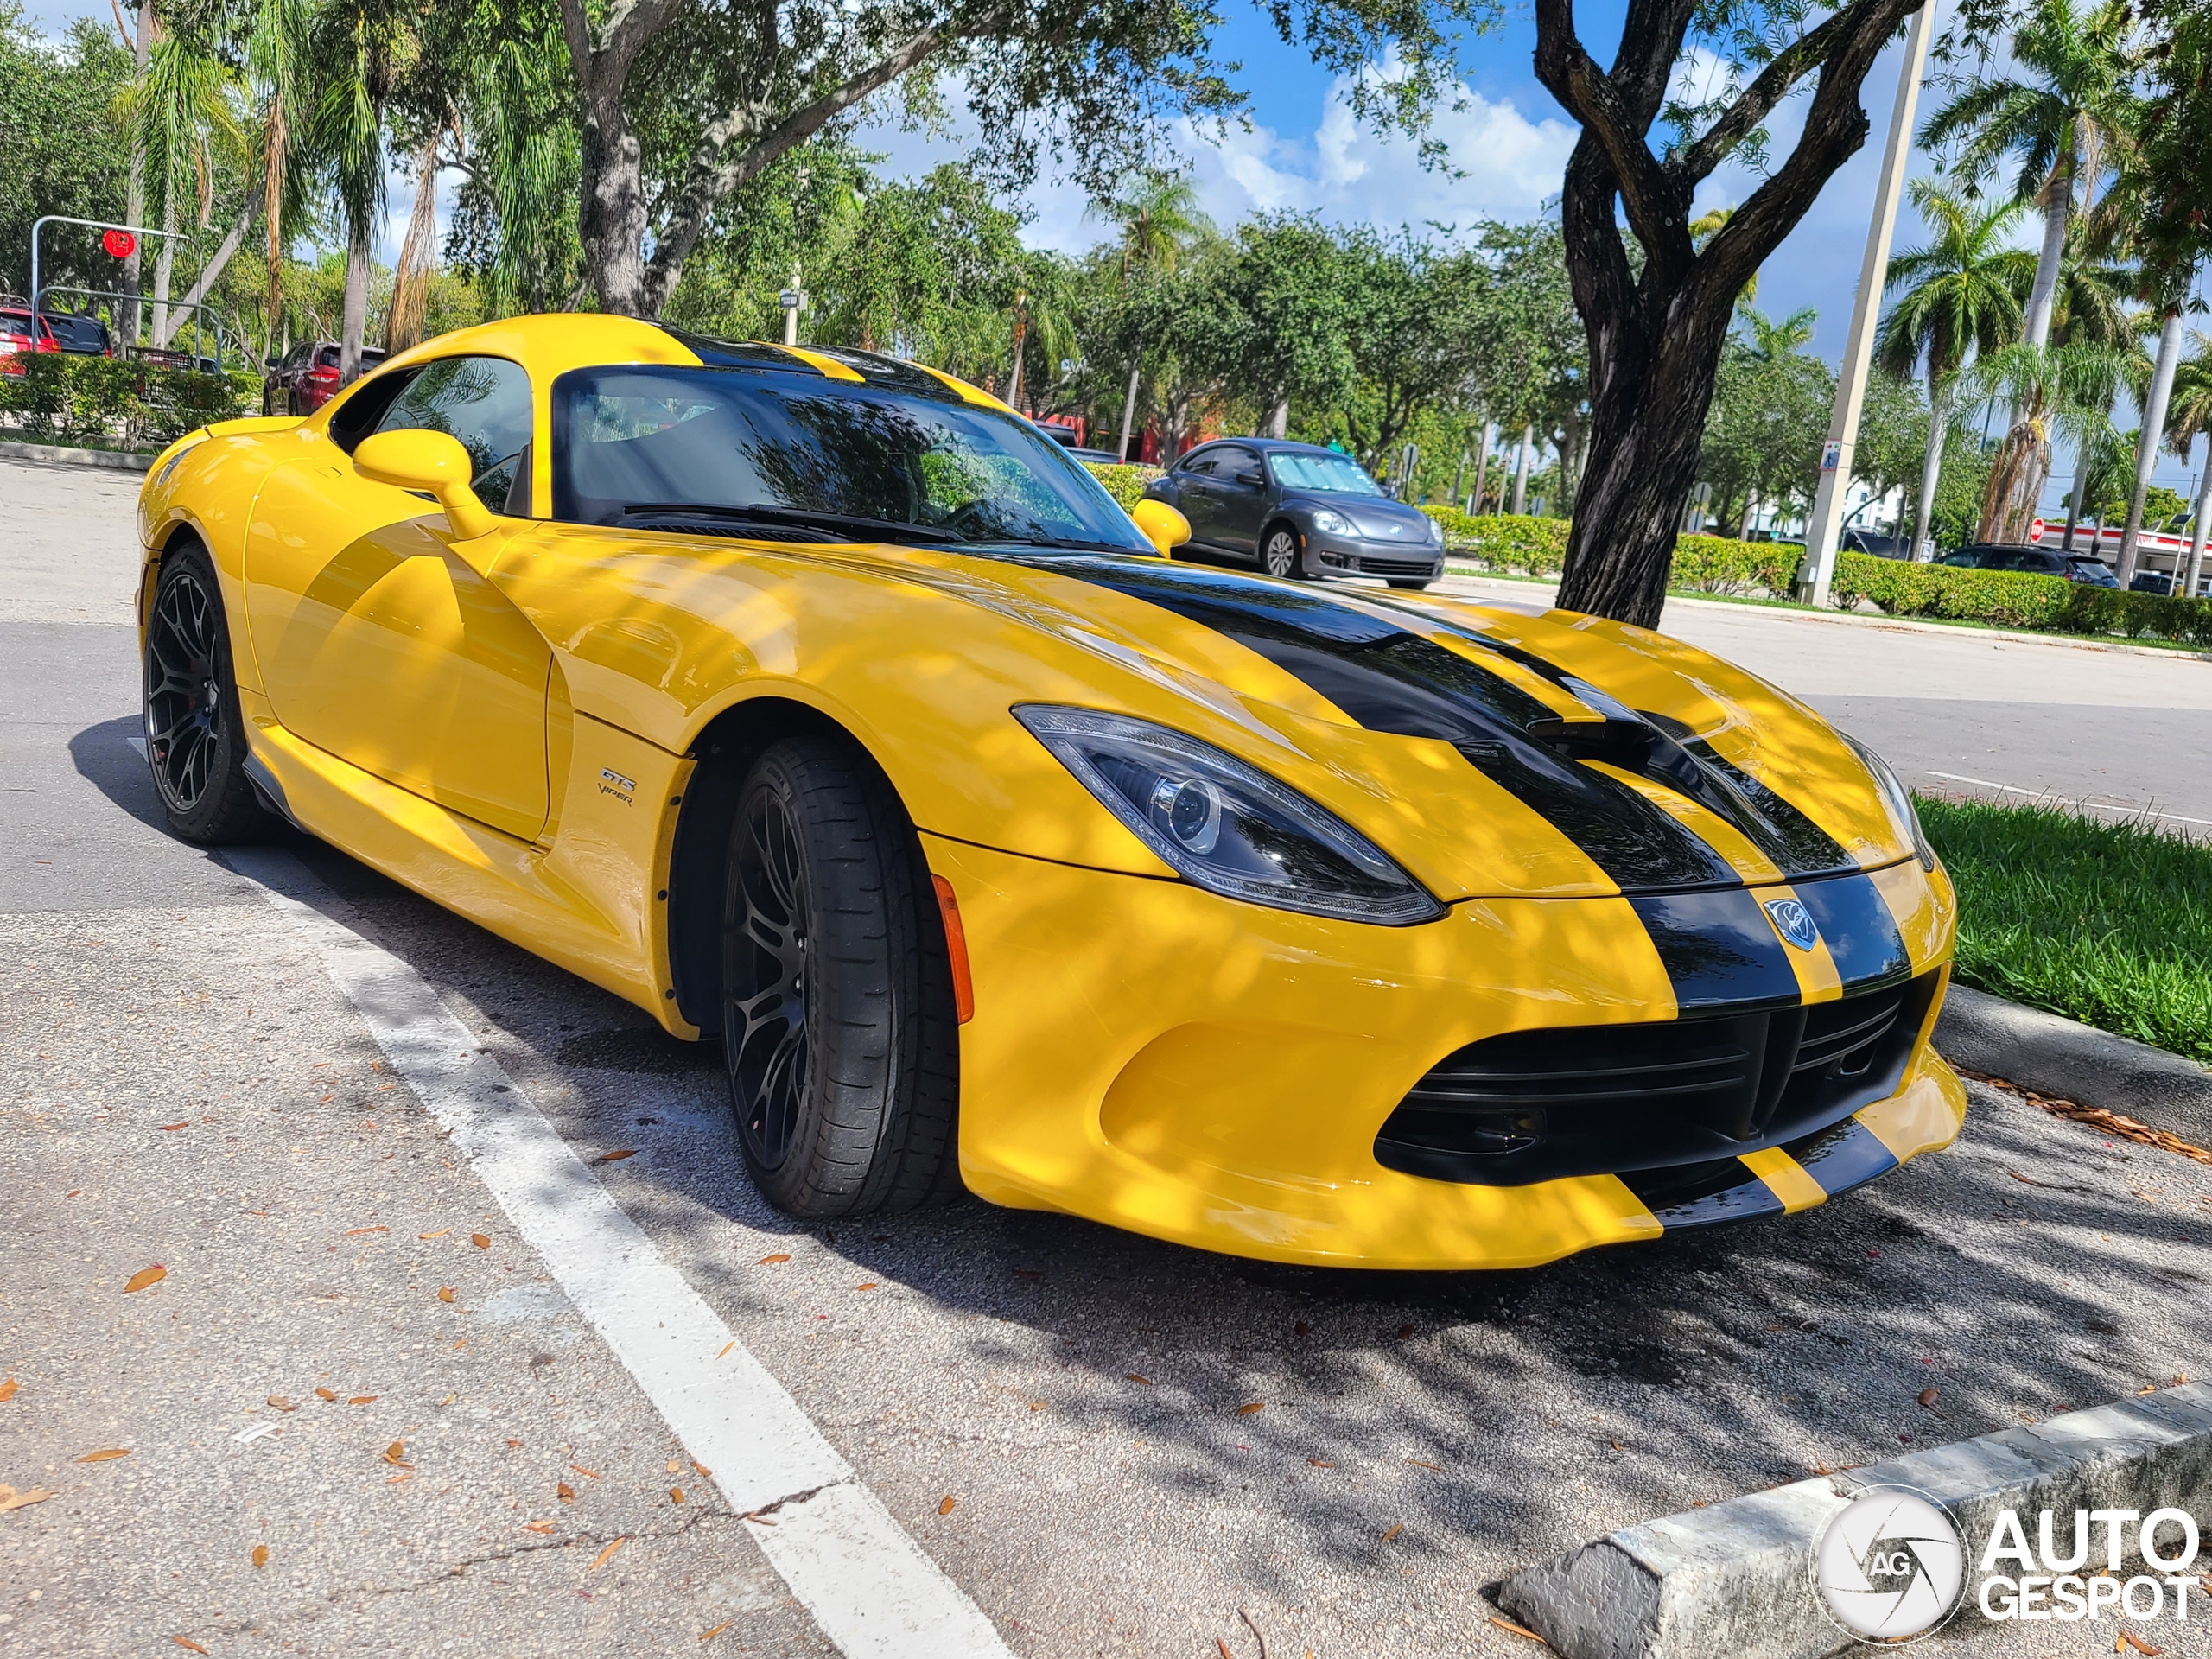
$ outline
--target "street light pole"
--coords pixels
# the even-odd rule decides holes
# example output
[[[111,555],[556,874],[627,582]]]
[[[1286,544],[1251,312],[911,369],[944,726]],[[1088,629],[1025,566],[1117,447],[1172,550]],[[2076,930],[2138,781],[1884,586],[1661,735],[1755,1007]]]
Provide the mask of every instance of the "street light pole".
[[[1897,89],[1879,184],[1812,513],[1807,525],[1805,557],[1796,591],[1800,601],[1827,607],[1869,369],[1874,332],[1910,148],[1910,129],[1932,32],[1934,4],[1931,0],[1913,16]]]

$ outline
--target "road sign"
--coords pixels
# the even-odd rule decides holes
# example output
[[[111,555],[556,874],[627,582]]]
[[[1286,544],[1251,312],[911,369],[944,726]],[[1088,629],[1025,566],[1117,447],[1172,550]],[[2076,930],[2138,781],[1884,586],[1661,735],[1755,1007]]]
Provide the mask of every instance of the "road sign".
[[[779,292],[779,302],[780,307],[787,311],[795,311],[801,306],[802,296],[797,289],[787,289]]]
[[[129,231],[111,227],[104,232],[101,244],[107,253],[117,258],[128,258],[136,251],[137,239]]]
[[[2031,543],[2039,543],[2045,531],[2045,521],[2038,518],[2031,521],[2029,530],[2029,538]]]
[[[1825,444],[1820,469],[1824,473],[1833,473],[1838,470],[1840,461],[1841,442],[1831,440]]]

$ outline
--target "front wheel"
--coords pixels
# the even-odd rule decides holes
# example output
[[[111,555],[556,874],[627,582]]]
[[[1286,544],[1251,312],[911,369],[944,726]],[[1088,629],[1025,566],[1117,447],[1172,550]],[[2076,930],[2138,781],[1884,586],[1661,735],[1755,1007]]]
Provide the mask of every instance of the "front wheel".
[[[1261,563],[1265,573],[1272,576],[1294,579],[1303,575],[1300,537],[1293,527],[1285,524],[1277,524],[1269,527],[1262,538]]]
[[[275,826],[245,772],[248,752],[220,592],[212,563],[197,543],[174,544],[161,561],[144,652],[143,715],[148,760],[168,823],[182,839],[201,845],[232,844],[260,839]]]
[[[861,754],[822,738],[801,737],[777,742],[758,759],[741,789],[728,851],[722,931],[723,1044],[743,1154],[755,1183],[777,1208],[801,1218],[831,1218],[945,1200],[959,1192],[956,1135],[958,1035],[941,917],[916,835],[889,784]]]

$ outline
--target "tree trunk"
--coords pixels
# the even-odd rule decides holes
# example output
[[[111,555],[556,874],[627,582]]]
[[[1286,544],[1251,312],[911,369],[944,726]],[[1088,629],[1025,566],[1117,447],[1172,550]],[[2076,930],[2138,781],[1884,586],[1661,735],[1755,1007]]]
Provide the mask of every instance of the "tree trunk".
[[[1533,440],[1533,424],[1524,424],[1516,468],[1511,510],[1513,515],[1521,517],[1524,512],[1526,499],[1526,487],[1529,470]]]
[[[1481,447],[1478,455],[1475,483],[1470,510],[1471,515],[1481,512],[1484,503],[1486,474],[1496,435],[1495,421],[1486,421],[1484,428]]]
[[[1464,448],[1456,466],[1453,484],[1449,498],[1450,503],[1455,509],[1460,507],[1463,499],[1462,493],[1469,457]]]
[[[2071,144],[2060,158],[2044,191],[2044,233],[2034,282],[2023,318],[2024,340],[2038,348],[2048,343],[2074,184],[2075,154]]]
[[[1019,412],[1027,324],[1026,315],[1017,310],[1013,340],[1013,365],[1010,373],[1006,403]]]
[[[1121,429],[1119,459],[1125,463],[1128,461],[1131,438],[1139,385],[1141,361],[1133,361],[1129,374]]]
[[[631,316],[651,316],[658,311],[648,295],[644,246],[648,226],[648,210],[643,179],[641,143],[623,117],[619,97],[597,96],[588,86],[581,92],[581,232],[587,276],[604,312]]]
[[[168,302],[173,275],[175,240],[170,237],[163,237],[156,260],[156,299],[152,323],[152,343],[156,348],[166,347],[171,337]],[[175,232],[179,220],[173,179],[164,189],[163,230]]]
[[[2145,499],[2158,450],[2163,447],[2164,421],[2182,343],[2183,321],[2181,308],[2177,306],[2164,319],[2157,358],[2140,426],[2135,478],[2120,550],[2116,577],[2123,590],[2129,588],[2137,571],[2139,541]]]
[[[194,308],[204,302],[207,293],[219,281],[221,275],[243,243],[258,208],[250,195],[238,219],[180,303],[181,308]],[[247,350],[243,340],[238,342],[242,358]],[[202,350],[207,345],[203,335]]]
[[[2195,598],[2200,580],[2207,537],[2208,517],[2212,517],[2212,450],[2209,450],[2204,478],[2196,503],[2190,544],[2183,581],[2178,590],[2183,597]]]
[[[2074,487],[2069,493],[2068,518],[2062,550],[2069,555],[2074,550],[2076,528],[2081,520],[2094,453],[2093,444],[2086,436],[2077,448],[2076,466]]]
[[[1939,482],[1943,450],[1946,442],[1952,387],[1949,380],[1931,374],[1929,437],[1912,527],[1913,541],[1910,556],[1916,562],[1921,561],[1920,543],[1932,541],[1932,515],[1934,498]]]
[[[2024,544],[2050,465],[2050,448],[2041,419],[2029,418],[2016,422],[2001,443],[1983,495],[1976,535],[1977,541],[2009,544]]]
[[[340,385],[349,385],[359,375],[365,329],[372,252],[366,223],[349,226],[340,344]]]
[[[144,155],[143,144],[134,142],[127,176],[125,218],[133,228],[143,224],[145,212],[144,180]],[[136,75],[143,82],[149,65],[152,32],[156,27],[154,0],[140,0],[132,48]],[[143,293],[143,240],[124,260],[122,289],[134,296]],[[140,308],[135,300],[125,304],[118,319],[125,345],[135,348],[141,324]]]

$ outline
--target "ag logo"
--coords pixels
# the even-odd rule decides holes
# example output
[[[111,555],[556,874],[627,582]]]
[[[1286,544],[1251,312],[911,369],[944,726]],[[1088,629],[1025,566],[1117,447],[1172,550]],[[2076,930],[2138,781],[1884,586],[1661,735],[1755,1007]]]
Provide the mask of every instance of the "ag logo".
[[[1801,901],[1792,897],[1764,902],[1764,907],[1782,938],[1797,950],[1810,952],[1819,939],[1818,929],[1809,912]]]
[[[1869,1487],[1830,1519],[1814,1545],[1813,1566],[1815,1586],[1829,1614],[1854,1637],[1871,1643],[1891,1643],[1931,1634],[1948,1620],[1960,1602],[1965,1575],[1965,1550],[1957,1528],[1944,1511],[1924,1495],[1900,1485]]]

